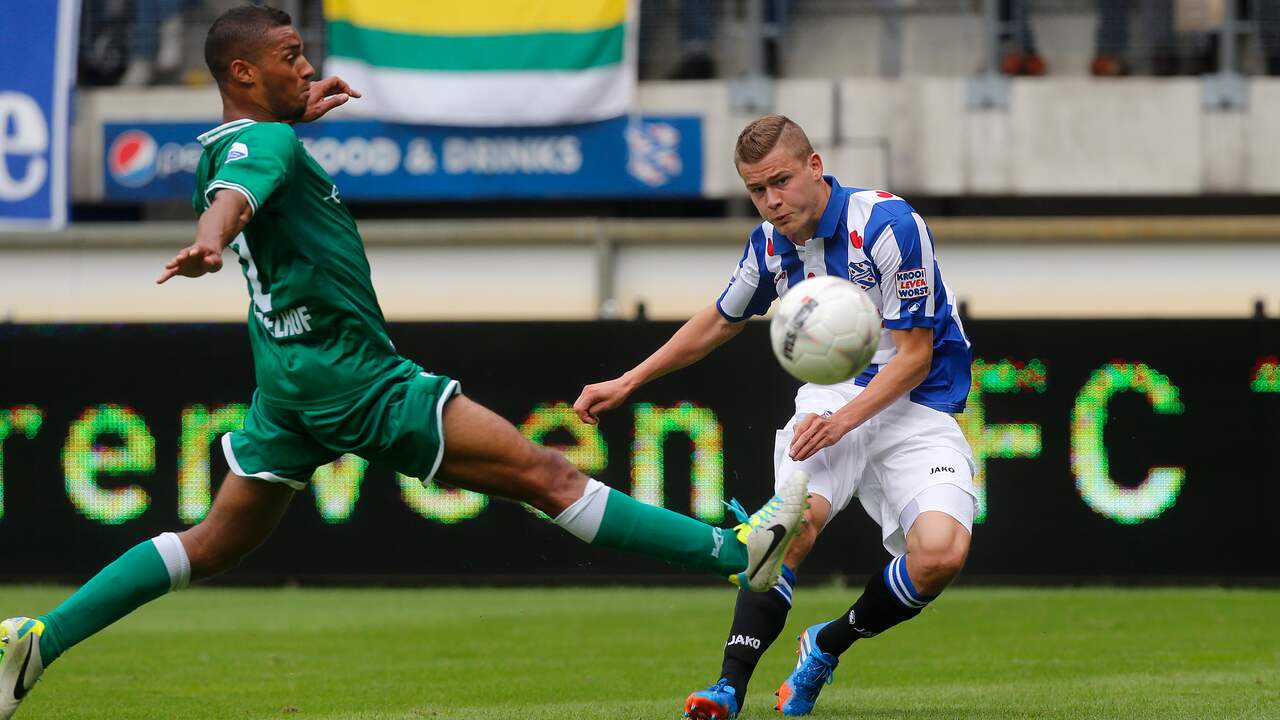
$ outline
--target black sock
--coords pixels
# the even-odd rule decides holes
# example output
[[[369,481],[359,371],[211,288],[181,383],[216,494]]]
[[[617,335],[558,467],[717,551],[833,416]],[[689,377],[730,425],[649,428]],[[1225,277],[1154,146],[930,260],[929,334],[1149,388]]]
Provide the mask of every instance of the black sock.
[[[874,574],[869,580],[863,593],[844,616],[833,621],[820,630],[817,637],[818,648],[823,652],[837,656],[844,652],[858,639],[871,637],[914,617],[937,596],[924,596],[916,591],[906,571],[905,555],[890,562],[882,572]]]
[[[783,630],[789,610],[796,576],[788,566],[784,565],[779,583],[774,589],[763,593],[742,590],[738,592],[733,620],[725,648],[721,674],[735,690],[740,710],[743,703],[748,683],[757,664],[764,653]]]

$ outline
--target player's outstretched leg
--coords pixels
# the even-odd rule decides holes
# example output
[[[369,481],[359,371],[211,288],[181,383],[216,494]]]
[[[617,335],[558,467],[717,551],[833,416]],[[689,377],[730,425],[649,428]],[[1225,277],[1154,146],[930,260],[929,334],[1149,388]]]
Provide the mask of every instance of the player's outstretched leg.
[[[8,720],[44,670],[67,649],[144,604],[185,585],[190,576],[181,570],[186,555],[176,534],[166,533],[135,546],[101,571],[55,610],[38,619],[18,617],[5,620],[0,627],[4,635],[0,643],[0,720]]]
[[[16,617],[0,623],[0,720],[8,720],[44,670],[68,649],[154,599],[187,586],[191,580],[207,578],[233,566],[266,538],[277,524],[294,491],[286,486],[229,475],[221,486],[207,518],[180,535],[168,532],[135,546],[113,561],[50,613],[35,619]]]
[[[448,401],[443,414],[445,451],[438,475],[457,487],[525,502],[551,516],[556,524],[587,543],[649,556],[682,566],[712,572],[758,592],[768,590],[777,582],[785,553],[803,523],[808,476],[796,475],[783,485],[764,510],[767,521],[757,527],[734,530],[718,528],[672,511],[645,504],[583,475],[558,452],[529,442],[506,420],[462,395]]]
[[[695,691],[686,698],[684,705],[684,716],[696,720],[723,720],[736,717],[744,704],[748,682],[759,660],[783,629],[791,604],[791,598],[796,578],[791,568],[784,563],[779,581],[770,593],[758,593],[740,590],[737,595],[733,619],[724,650],[720,679],[708,688]]]
[[[915,521],[907,538],[908,553],[893,559],[881,572],[872,575],[860,597],[841,617],[808,627],[799,638],[798,661],[796,667],[778,690],[777,709],[785,715],[807,715],[812,709],[823,686],[830,683],[840,655],[858,639],[873,637],[898,624],[917,616],[959,573],[967,556],[970,534],[967,527],[945,512],[922,512]]]
[[[823,496],[810,495],[811,507],[806,512],[806,524],[786,555],[780,580],[771,593],[758,593],[740,591],[737,596],[732,622],[724,647],[720,679],[710,687],[693,692],[685,699],[684,716],[699,720],[720,720],[737,716],[745,704],[749,682],[762,656],[782,632],[790,609],[797,578],[793,568],[797,568],[811,550],[830,513],[830,504]],[[748,518],[740,506],[732,506],[739,519],[750,525],[759,525],[759,517]]]

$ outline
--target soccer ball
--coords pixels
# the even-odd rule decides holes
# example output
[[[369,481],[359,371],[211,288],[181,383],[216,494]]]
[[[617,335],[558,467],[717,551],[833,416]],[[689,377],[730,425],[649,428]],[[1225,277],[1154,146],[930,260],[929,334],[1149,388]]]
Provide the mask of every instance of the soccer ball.
[[[791,289],[783,298],[771,322],[770,332],[774,353],[785,370],[802,381],[826,385],[844,381],[864,371],[877,350],[880,337],[880,317],[870,298],[857,285],[837,277],[825,276],[806,280]]]

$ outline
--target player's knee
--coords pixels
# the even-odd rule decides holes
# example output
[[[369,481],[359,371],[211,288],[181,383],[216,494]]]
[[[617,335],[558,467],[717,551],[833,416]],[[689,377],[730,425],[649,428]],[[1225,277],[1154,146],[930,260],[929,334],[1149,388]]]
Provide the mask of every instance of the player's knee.
[[[225,534],[212,531],[199,524],[180,535],[190,563],[192,580],[206,579],[228,571],[239,565],[252,549],[227,538]]]
[[[806,512],[806,522],[787,550],[784,560],[793,570],[797,569],[810,552],[816,543],[819,534],[822,526],[813,523]]]
[[[803,544],[807,549],[811,549],[816,542],[817,538],[821,531],[821,527],[811,522],[807,522],[802,526],[796,542]]]
[[[925,573],[938,580],[949,582],[960,573],[963,568],[966,558],[966,553],[952,548],[925,555],[922,559],[921,566]]]
[[[922,584],[928,586],[930,594],[939,591],[959,575],[967,559],[968,545],[968,533],[958,533],[953,536],[939,539],[935,542],[923,544],[914,554],[912,566],[921,577]]]
[[[529,497],[522,499],[540,510],[554,516],[561,512],[581,496],[583,483],[580,471],[557,450],[531,444],[532,452],[532,459],[528,466],[528,481],[524,484],[528,487]]]
[[[803,561],[811,551],[830,516],[830,503],[820,495],[809,495],[810,505],[805,511],[805,520],[800,532],[787,550],[784,560],[793,570],[798,569]]]

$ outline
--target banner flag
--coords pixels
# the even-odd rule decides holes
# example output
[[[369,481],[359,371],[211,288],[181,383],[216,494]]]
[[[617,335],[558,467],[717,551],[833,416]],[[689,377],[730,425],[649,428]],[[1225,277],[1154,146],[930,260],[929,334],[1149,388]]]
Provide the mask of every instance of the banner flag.
[[[339,75],[364,94],[342,112],[394,122],[462,126],[535,126],[586,122],[616,117],[630,111],[635,96],[636,58],[632,0],[487,0],[483,2],[423,2],[419,0],[324,0],[327,34],[326,75]]]

